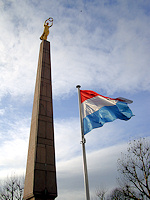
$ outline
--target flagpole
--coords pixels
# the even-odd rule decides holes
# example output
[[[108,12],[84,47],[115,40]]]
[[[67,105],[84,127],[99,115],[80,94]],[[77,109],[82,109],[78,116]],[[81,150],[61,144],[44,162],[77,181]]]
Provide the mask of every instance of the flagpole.
[[[77,85],[76,88],[78,88],[78,92],[79,106],[80,117],[81,131],[81,140],[82,138],[81,142],[82,146],[83,157],[83,161],[84,177],[85,190],[86,194],[86,200],[90,200],[89,187],[88,178],[87,165],[86,156],[85,145],[86,141],[84,137],[83,122],[82,118],[81,103],[81,99],[80,90],[81,86],[79,85]]]

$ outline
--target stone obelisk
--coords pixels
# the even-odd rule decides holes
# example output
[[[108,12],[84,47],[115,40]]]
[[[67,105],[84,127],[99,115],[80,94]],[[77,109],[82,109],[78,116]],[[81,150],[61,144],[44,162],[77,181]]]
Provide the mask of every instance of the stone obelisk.
[[[27,161],[25,181],[24,191],[24,195],[23,200],[54,200],[57,196],[56,172],[55,161],[54,133],[53,124],[53,117],[52,94],[51,70],[50,49],[50,42],[45,40],[41,41],[39,56],[37,73],[35,90],[33,106],[32,114],[30,135]]]

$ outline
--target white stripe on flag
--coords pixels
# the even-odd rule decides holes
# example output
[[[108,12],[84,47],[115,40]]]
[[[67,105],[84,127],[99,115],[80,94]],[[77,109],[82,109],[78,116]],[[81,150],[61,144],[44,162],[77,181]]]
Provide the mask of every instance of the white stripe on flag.
[[[119,101],[115,100],[107,99],[101,96],[97,96],[86,100],[81,104],[82,116],[84,118],[88,115],[89,115],[97,111],[101,108],[105,106],[112,106],[117,105],[115,104]]]

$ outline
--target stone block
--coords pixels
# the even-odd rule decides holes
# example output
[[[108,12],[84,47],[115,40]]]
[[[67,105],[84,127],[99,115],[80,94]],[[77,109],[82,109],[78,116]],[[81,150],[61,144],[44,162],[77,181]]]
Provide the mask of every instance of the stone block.
[[[46,138],[52,140],[54,140],[53,127],[51,123],[47,122],[46,125]]]
[[[52,98],[52,88],[50,84],[47,84],[46,87],[46,96],[47,96]]]
[[[46,96],[46,83],[42,81],[41,84],[41,92],[40,90],[41,94],[42,95]]]
[[[46,145],[46,163],[52,165],[54,165],[55,161],[54,152],[54,146],[52,146]]]
[[[46,136],[46,122],[41,120],[39,120],[38,123],[38,136],[41,137],[45,138]]]
[[[46,152],[45,145],[43,144],[37,144],[36,150],[37,148],[36,155],[36,162],[43,163],[45,164],[46,160]]]
[[[45,187],[46,187],[45,178],[45,171],[41,170],[35,170],[34,186],[34,193],[39,193],[43,191],[44,191]]]
[[[47,172],[46,181],[47,179],[47,189],[49,193],[56,195],[57,193],[57,188],[53,186],[56,185],[56,176],[54,172]],[[48,181],[51,180],[53,181]]]

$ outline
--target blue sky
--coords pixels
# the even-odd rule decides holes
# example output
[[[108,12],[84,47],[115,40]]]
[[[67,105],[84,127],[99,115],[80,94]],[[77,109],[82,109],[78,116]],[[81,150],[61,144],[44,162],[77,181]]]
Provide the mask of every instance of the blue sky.
[[[0,28],[1,32],[0,37],[0,97],[0,180],[8,176],[8,175],[25,173],[32,108],[37,67],[40,42],[39,38],[43,31],[43,24],[45,20],[50,17],[54,17],[54,24],[50,29],[50,34],[47,39],[51,42],[51,51],[52,73],[54,118],[58,191],[58,200],[65,199],[85,199],[82,160],[82,152],[80,142],[80,124],[78,106],[78,99],[76,85],[80,84],[82,89],[89,89],[106,96],[114,97],[115,98],[120,96],[134,100],[130,107],[135,115],[132,119],[126,122],[119,120],[106,124],[101,128],[93,130],[86,135],[86,146],[89,177],[90,193],[93,198],[98,187],[105,187],[109,191],[117,184],[116,180],[117,174],[117,160],[120,156],[121,152],[125,152],[129,140],[135,139],[141,137],[149,137],[150,133],[149,117],[150,111],[149,107],[150,95],[150,58],[149,54],[150,50],[150,0],[118,0],[114,1],[108,0],[80,0],[72,1],[66,0],[54,1],[42,0],[44,1],[32,0],[0,0]]]

